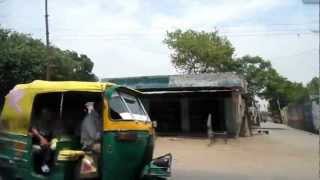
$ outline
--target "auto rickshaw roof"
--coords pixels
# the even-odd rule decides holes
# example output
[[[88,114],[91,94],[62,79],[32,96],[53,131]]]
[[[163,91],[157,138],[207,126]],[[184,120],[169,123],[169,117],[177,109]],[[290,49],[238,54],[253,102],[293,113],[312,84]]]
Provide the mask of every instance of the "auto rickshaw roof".
[[[55,92],[79,91],[88,92],[103,92],[109,89],[112,93],[116,88],[121,88],[135,94],[142,94],[138,91],[117,85],[116,84],[104,82],[105,83],[97,82],[91,82],[69,81],[47,81],[37,80],[30,83],[17,85],[7,94],[5,102],[0,118],[0,131],[5,131],[13,133],[18,134],[26,135],[28,130],[32,111],[32,106],[34,98],[37,94]]]
[[[34,92],[35,93],[54,92],[73,91],[80,91],[97,92],[101,92],[105,90],[108,87],[114,86],[116,84],[105,82],[104,83],[98,82],[91,82],[71,81],[50,81],[36,80],[32,82],[27,84],[23,84],[15,85],[17,86],[13,89],[29,89],[29,90]]]

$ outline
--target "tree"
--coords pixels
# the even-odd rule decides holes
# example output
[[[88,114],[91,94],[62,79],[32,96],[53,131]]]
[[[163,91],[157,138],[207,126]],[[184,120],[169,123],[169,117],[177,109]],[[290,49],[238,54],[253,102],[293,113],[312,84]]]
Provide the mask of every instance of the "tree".
[[[173,32],[167,32],[167,36],[163,42],[168,45],[168,47],[174,51],[171,55],[173,65],[180,71],[184,73],[193,74],[197,73],[218,72],[223,72],[228,70],[229,66],[233,62],[232,57],[234,49],[229,41],[225,38],[218,36],[218,31],[212,32],[205,32],[203,31],[199,32],[191,30],[183,31],[179,29]]]
[[[45,67],[44,66],[43,59],[45,59],[45,49],[40,41],[32,39],[26,35],[21,34],[0,28],[0,83],[2,87],[0,93],[2,98],[15,84],[24,82],[28,82],[36,78],[42,79],[44,72]]]
[[[271,105],[272,110],[278,110],[279,106],[282,108],[290,103],[296,102],[300,102],[304,101],[308,99],[308,92],[302,83],[291,82],[286,78],[282,76],[273,68],[271,63],[257,56],[253,57],[247,55],[235,61],[235,69],[237,73],[244,76],[248,83],[248,90],[250,97],[258,96],[262,98],[267,99]]]
[[[11,89],[17,84],[30,82],[36,79],[45,79],[47,60],[47,50],[45,45],[40,40],[34,39],[28,35],[4,29],[0,27],[0,86],[1,84],[0,93],[0,97],[3,98],[8,92]],[[93,63],[86,55],[78,55],[76,52],[68,50],[64,51],[56,47],[52,47],[52,52],[51,56],[53,64],[52,80],[70,80],[93,81],[97,80],[96,76],[92,73]],[[2,103],[3,99],[0,99],[0,104]]]
[[[313,100],[315,100],[318,104],[319,102],[319,97],[318,99],[319,93],[319,79],[318,77],[314,77],[307,85],[307,89],[310,97],[312,101]]]
[[[278,73],[272,66],[270,62],[258,56],[251,56],[247,55],[239,58],[233,59],[234,49],[229,41],[225,38],[218,35],[218,32],[199,32],[191,30],[183,31],[179,29],[173,32],[167,32],[167,36],[164,41],[173,52],[171,55],[172,62],[176,69],[184,73],[190,74],[195,73],[224,72],[233,72],[243,76],[248,81],[248,93],[250,101],[254,101],[254,97],[257,96],[268,100],[271,106],[271,111],[277,111],[287,105],[294,102],[302,102],[308,99],[310,93],[317,93],[319,88],[318,79],[314,79],[308,86],[308,89],[300,83],[292,82]]]
[[[247,80],[248,84],[248,91],[251,97],[253,97],[256,95],[260,95],[265,88],[267,83],[269,82],[269,78],[277,72],[272,68],[272,66],[270,62],[265,60],[258,56],[254,56],[254,57],[247,55],[240,58],[236,59],[232,66],[229,67],[230,71],[233,71],[241,75]]]
[[[310,95],[318,95],[319,93],[319,79],[318,77],[314,77],[307,85],[307,88]]]
[[[94,65],[92,61],[85,55],[79,55],[75,52],[69,50],[63,51],[57,48],[54,48],[53,52],[54,52],[51,60],[52,62],[52,75],[51,79],[54,80],[69,80],[90,81],[97,81],[97,77],[92,73],[92,70]]]

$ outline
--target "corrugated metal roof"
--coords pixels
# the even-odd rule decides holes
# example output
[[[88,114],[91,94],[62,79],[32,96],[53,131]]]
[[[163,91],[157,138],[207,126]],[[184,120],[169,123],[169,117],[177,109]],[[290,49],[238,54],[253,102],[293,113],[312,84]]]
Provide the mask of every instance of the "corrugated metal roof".
[[[212,73],[210,74],[206,74],[186,75],[178,75],[170,76],[169,88],[170,87],[245,87],[245,81],[237,75],[232,73]]]
[[[168,88],[169,80],[169,76],[165,75],[167,76],[147,76],[133,77],[115,78],[108,78],[102,79],[102,82],[110,82],[115,83],[119,85],[127,86],[134,89],[139,89],[158,88]]]
[[[187,93],[185,94],[190,93],[208,93],[223,92],[230,92],[233,90],[199,90],[195,91],[189,90],[183,91],[184,90],[180,91],[157,91],[145,92],[143,93],[148,95],[149,94],[182,94]]]
[[[247,87],[246,81],[240,76],[236,74],[232,73],[210,73],[206,74],[202,74],[180,75],[176,75],[154,76],[126,77],[122,78],[106,78],[101,80],[104,82],[112,82],[121,85],[127,86],[131,88],[148,91],[148,89],[154,89],[165,90],[169,89],[190,88],[217,88],[221,87],[228,88],[240,88],[246,91]]]

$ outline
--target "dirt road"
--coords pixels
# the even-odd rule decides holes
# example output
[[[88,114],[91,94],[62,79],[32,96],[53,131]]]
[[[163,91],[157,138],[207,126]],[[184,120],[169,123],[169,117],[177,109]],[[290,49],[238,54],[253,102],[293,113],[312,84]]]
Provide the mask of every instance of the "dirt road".
[[[318,164],[319,160],[318,151],[318,136],[302,131],[293,129],[282,125],[270,123],[266,123],[262,126],[269,129],[269,135],[256,135],[252,137],[232,139],[230,139],[226,145],[223,140],[219,140],[213,145],[209,147],[207,139],[181,138],[159,137],[157,140],[156,150],[155,154],[160,155],[170,151],[174,155],[173,174],[172,179],[177,180],[193,179],[196,180],[211,180],[215,179],[222,180],[291,180],[314,180],[318,179]]]

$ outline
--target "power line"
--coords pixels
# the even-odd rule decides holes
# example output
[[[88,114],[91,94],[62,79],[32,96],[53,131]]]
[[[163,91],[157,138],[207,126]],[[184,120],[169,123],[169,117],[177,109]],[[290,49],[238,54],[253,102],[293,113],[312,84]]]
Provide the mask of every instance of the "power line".
[[[261,24],[252,24],[236,25],[219,25],[221,26],[217,25],[216,27],[221,28],[235,28],[239,27],[254,26],[258,26],[256,27],[263,26],[268,26],[266,27],[275,26],[286,26],[290,27],[295,26],[302,26],[311,25],[315,25],[319,24],[319,20],[314,20],[314,22],[304,23],[281,23],[267,24],[269,23]]]
[[[235,25],[218,25],[214,27],[217,27],[219,29],[231,29],[242,28],[251,27],[255,28],[264,27],[269,27],[271,26],[284,28],[287,27],[287,28],[298,27],[300,26],[306,28],[307,25],[316,26],[319,24],[319,20],[315,20],[314,22],[304,23],[285,23],[271,24],[265,23],[267,24],[253,24]],[[77,28],[61,26],[56,26],[53,28],[57,31],[75,31],[76,29]],[[30,29],[41,30],[44,28],[37,26],[28,25],[29,30]],[[94,28],[96,30],[98,30],[105,31],[109,29],[105,28]],[[162,27],[153,27],[153,30],[162,29],[164,28]],[[10,16],[11,18],[13,17],[11,16]],[[317,23],[314,23],[315,22]]]
[[[287,58],[295,56],[300,56],[310,52],[313,53],[317,52],[319,50],[317,49],[308,49],[310,50],[306,50],[302,51],[292,54],[284,56],[272,57],[269,59],[280,59]]]
[[[304,4],[320,4],[320,0],[302,0]]]
[[[129,33],[131,34],[118,34],[120,35],[112,34],[81,34],[77,35],[65,34],[55,34],[53,35],[54,39],[96,39],[115,40],[123,40],[138,39],[142,39],[159,38],[152,34],[143,34],[139,33],[135,34],[133,33]],[[309,35],[313,36],[315,34],[310,31],[308,32],[279,32],[272,31],[268,32],[263,32],[247,33],[243,32],[237,33],[224,32],[220,34],[225,36],[240,37],[248,37],[267,36],[298,36],[298,37],[302,36]]]

